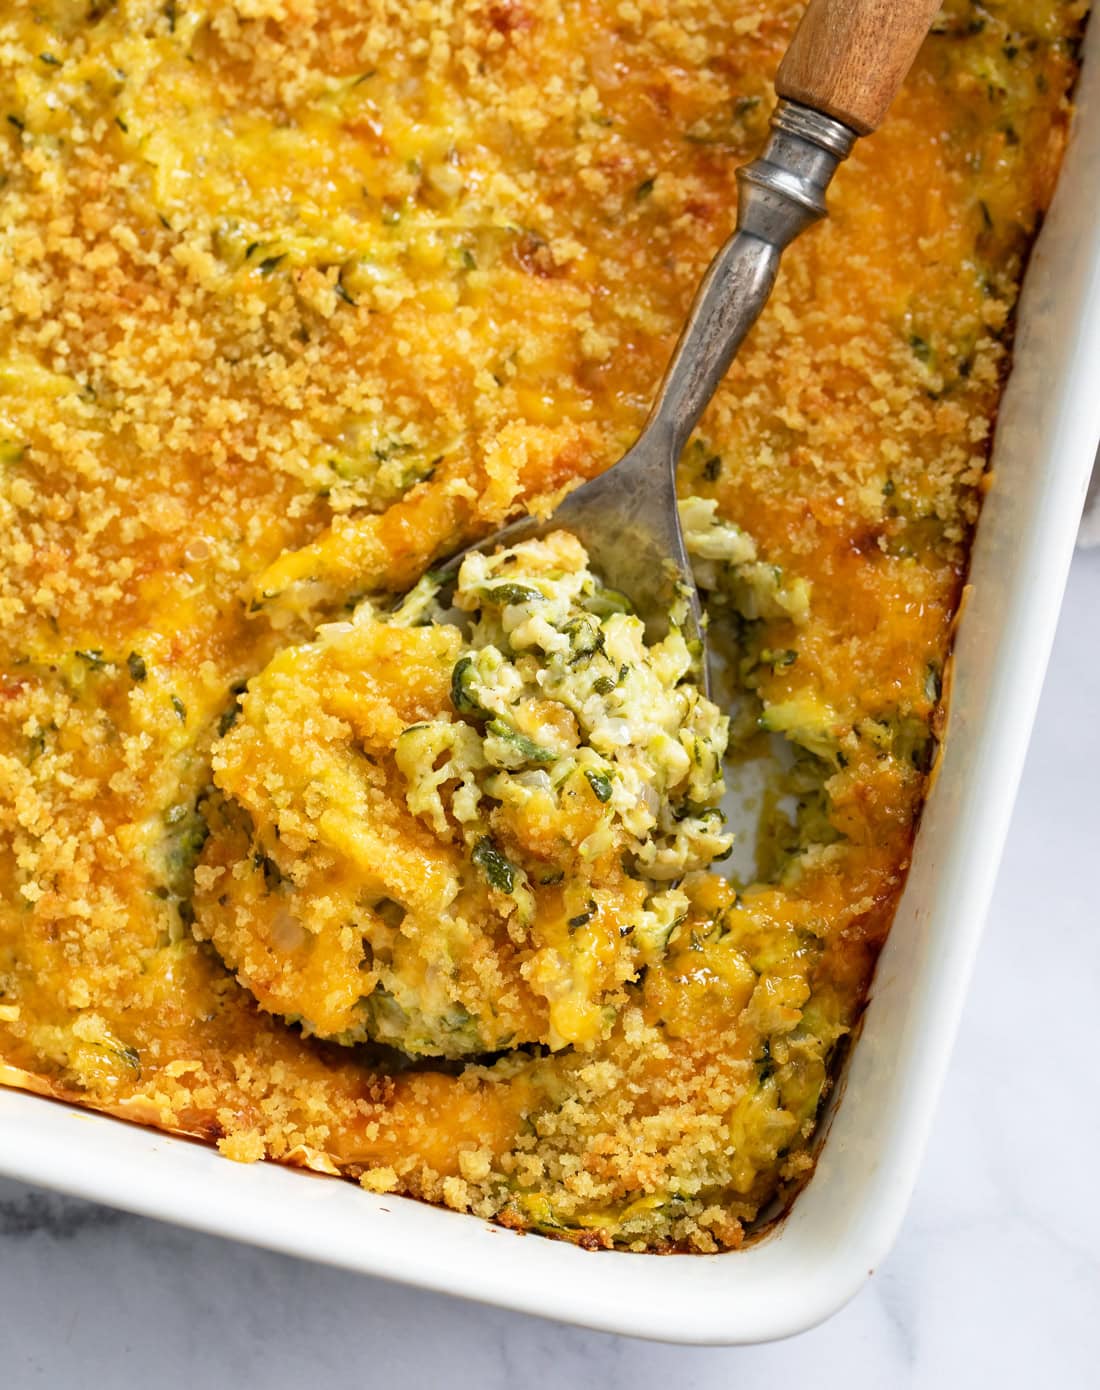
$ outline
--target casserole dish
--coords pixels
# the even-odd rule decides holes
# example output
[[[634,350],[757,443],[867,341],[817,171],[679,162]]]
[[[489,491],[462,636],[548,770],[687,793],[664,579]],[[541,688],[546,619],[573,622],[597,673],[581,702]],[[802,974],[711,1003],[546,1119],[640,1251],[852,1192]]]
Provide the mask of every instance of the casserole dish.
[[[1095,325],[1100,289],[1100,250],[1081,231],[1097,222],[1100,146],[1092,68],[1086,63],[1074,144],[1026,286],[1014,376],[1003,407],[994,459],[996,478],[973,559],[973,595],[960,629],[948,751],[925,817],[907,890],[878,973],[861,1043],[815,1179],[782,1225],[738,1257],[652,1260],[620,1254],[606,1267],[582,1250],[516,1236],[455,1215],[258,1166],[237,1168],[192,1145],[16,1094],[0,1093],[0,1166],[5,1172],[154,1215],[359,1270],[609,1330],[690,1342],[743,1342],[796,1333],[837,1309],[885,1252],[900,1220],[946,1060],[1021,766],[1100,422],[1100,407],[1089,389],[1100,341]]]

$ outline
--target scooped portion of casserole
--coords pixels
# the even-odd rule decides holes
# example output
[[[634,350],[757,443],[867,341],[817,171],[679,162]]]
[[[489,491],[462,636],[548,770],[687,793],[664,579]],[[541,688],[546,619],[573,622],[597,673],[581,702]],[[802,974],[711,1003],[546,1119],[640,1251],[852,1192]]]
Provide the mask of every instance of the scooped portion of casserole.
[[[1024,264],[1062,160],[1085,0],[948,0],[887,122],[845,162],[830,190],[830,215],[790,248],[772,298],[684,453],[679,474],[684,523],[721,665],[708,702],[678,632],[654,642],[569,535],[466,561],[453,594],[439,588],[434,567],[526,510],[547,517],[564,490],[609,466],[636,437],[700,276],[735,221],[736,167],[760,149],[799,6],[767,0],[34,0],[0,0],[0,1081],[202,1139],[234,1159],[292,1163],[590,1246],[707,1251],[733,1248],[811,1174],[823,1100],[858,1017],[903,884],[944,718],[942,697]]]
[[[298,1021],[306,1032],[350,1044],[371,1038],[410,1053],[457,1058],[538,1043],[555,1050],[604,1040],[629,996],[624,986],[662,955],[689,907],[679,883],[729,852],[720,808],[728,722],[689,678],[693,658],[678,628],[652,646],[624,596],[600,584],[576,538],[561,532],[487,556],[472,554],[461,565],[450,611],[444,611],[430,575],[390,612],[362,602],[348,621],[322,626],[316,641],[282,651],[249,685],[238,719],[212,749],[214,789],[201,806],[211,832],[196,869],[195,932],[211,942],[263,1007]]]

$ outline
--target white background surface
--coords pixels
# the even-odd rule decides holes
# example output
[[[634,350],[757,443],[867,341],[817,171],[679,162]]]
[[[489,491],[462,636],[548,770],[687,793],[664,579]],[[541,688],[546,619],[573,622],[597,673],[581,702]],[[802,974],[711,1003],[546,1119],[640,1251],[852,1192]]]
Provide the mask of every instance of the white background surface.
[[[825,1326],[787,1343],[748,1349],[688,1349],[658,1346],[578,1331],[308,1265],[0,1181],[0,1384],[4,1390],[132,1387],[288,1390],[325,1384],[491,1390],[568,1386],[674,1390],[786,1386],[803,1377],[816,1390],[942,1390],[995,1384],[999,1390],[1094,1390],[1100,1383],[1100,1207],[1094,1194],[1100,1138],[1096,1016],[1100,994],[1100,914],[1096,886],[1100,836],[1100,551],[1078,553],[990,922],[950,1076],[914,1202],[894,1253],[856,1300]]]

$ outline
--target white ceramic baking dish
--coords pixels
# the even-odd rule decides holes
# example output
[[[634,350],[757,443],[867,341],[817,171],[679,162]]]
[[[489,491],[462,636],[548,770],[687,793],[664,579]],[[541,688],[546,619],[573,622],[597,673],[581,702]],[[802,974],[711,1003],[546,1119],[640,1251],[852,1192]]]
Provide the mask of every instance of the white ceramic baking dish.
[[[925,811],[906,892],[878,969],[863,1029],[815,1176],[776,1231],[741,1252],[705,1257],[589,1253],[565,1244],[504,1231],[475,1219],[272,1165],[236,1166],[201,1146],[21,1093],[0,1089],[0,1172],[142,1213],[347,1268],[600,1329],[688,1343],[747,1343],[801,1332],[842,1307],[888,1252],[909,1199],[948,1059],[988,905],[1044,673],[1100,426],[1100,24],[1092,25],[1075,129],[1060,186],[1027,275],[1016,358],[995,440],[995,482],[983,514],[971,572],[973,590],[959,633],[950,724],[941,774]]]

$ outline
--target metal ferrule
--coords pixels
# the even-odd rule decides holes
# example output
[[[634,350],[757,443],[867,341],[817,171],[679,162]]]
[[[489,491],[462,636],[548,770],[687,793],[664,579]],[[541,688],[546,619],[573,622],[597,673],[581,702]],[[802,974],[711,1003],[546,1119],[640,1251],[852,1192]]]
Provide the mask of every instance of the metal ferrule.
[[[800,232],[826,214],[825,191],[839,163],[849,155],[858,133],[830,117],[794,102],[781,100],[772,116],[770,137],[760,157],[737,171],[739,190],[738,229],[782,249]]]

